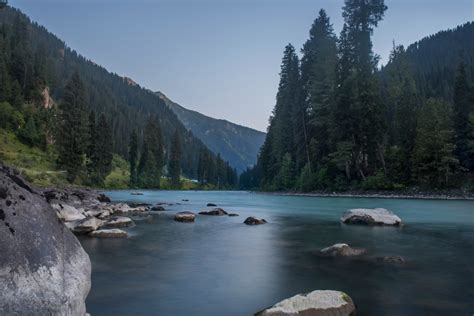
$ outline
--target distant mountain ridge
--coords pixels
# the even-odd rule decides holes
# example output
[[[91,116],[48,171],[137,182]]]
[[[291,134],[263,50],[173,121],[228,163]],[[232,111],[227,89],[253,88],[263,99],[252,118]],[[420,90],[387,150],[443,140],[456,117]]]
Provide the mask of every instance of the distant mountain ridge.
[[[183,125],[199,139],[212,151],[216,154],[219,154],[241,173],[248,167],[256,163],[258,154],[266,136],[266,133],[246,127],[221,119],[216,119],[202,114],[196,111],[190,110],[174,102],[161,92],[155,92],[176,115]]]

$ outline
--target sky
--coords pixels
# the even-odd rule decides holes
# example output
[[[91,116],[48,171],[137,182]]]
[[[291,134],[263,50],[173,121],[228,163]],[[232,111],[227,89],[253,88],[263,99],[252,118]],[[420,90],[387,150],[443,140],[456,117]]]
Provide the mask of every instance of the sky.
[[[161,91],[174,101],[188,108],[216,118],[221,118],[265,132],[274,105],[278,85],[280,65],[284,47],[290,42],[299,50],[308,37],[309,30],[320,9],[326,9],[337,34],[341,30],[343,21],[341,16],[342,0],[120,0],[9,0],[9,4],[19,9],[64,41],[69,47],[112,72],[131,78],[142,86],[154,91]],[[381,56],[381,63],[386,63],[394,41],[398,44],[408,45],[428,35],[474,20],[474,0],[385,0],[388,10],[373,35],[374,52]]]

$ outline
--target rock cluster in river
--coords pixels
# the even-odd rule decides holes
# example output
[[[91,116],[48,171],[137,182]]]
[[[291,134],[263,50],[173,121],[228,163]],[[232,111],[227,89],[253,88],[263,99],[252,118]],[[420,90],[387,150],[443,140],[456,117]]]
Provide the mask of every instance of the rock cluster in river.
[[[73,233],[95,237],[127,237],[127,232],[116,228],[130,227],[134,225],[133,220],[128,216],[139,216],[147,213],[149,207],[142,205],[133,207],[125,203],[111,203],[110,199],[104,195],[91,190],[74,188],[58,189],[43,189],[43,194],[46,200],[56,211],[58,218],[64,222],[65,226],[69,228]],[[108,231],[97,233],[92,233],[101,230],[106,230]],[[108,228],[115,228],[113,231]]]
[[[75,236],[64,226],[54,210],[46,201],[47,197],[26,183],[14,170],[0,165],[0,314],[5,315],[86,315],[85,300],[91,285],[91,264],[88,256]],[[63,215],[76,220],[82,220],[86,216],[80,216],[71,209],[63,208]]]
[[[272,306],[262,311],[255,314],[255,316],[295,316],[299,315],[312,316],[355,316],[355,307],[351,298],[343,292],[328,290],[317,290],[306,294],[299,294],[279,302]]]

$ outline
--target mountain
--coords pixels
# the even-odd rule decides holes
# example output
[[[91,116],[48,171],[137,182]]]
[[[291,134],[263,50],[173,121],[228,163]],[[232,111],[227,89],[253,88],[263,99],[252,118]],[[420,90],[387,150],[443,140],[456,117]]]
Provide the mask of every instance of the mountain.
[[[420,94],[424,98],[434,97],[444,99],[451,102],[454,94],[455,77],[457,68],[461,63],[465,65],[468,76],[474,79],[474,22],[468,22],[452,29],[444,30],[423,38],[415,43],[409,45],[403,53],[401,57],[406,60]],[[393,68],[397,67],[397,63],[392,60],[386,66],[381,68],[380,75],[385,82],[388,74]]]
[[[187,109],[171,100],[161,92],[155,92],[175,114],[184,126],[198,138],[212,151],[216,154],[220,154],[224,160],[227,160],[231,165],[237,169],[239,173],[256,163],[259,151],[265,139],[266,134],[262,132],[227,121],[228,120],[217,119],[204,115],[198,112]]]
[[[168,155],[172,137],[178,130],[183,146],[181,166],[183,172],[187,177],[196,178],[200,157],[205,154],[215,160],[216,156],[209,151],[205,145],[186,128],[161,98],[151,91],[142,87],[129,78],[120,76],[82,56],[45,28],[32,21],[19,10],[6,5],[0,12],[0,105],[0,116],[18,118],[18,122],[12,123],[8,118],[0,128],[9,129],[18,135],[28,120],[33,122],[43,140],[32,144],[45,147],[47,143],[51,144],[52,140],[44,136],[54,134],[57,118],[54,104],[61,104],[64,94],[64,89],[67,82],[76,71],[83,81],[86,94],[86,102],[90,110],[98,114],[103,113],[112,128],[113,146],[114,153],[128,159],[129,138],[133,129],[137,130],[140,140],[146,121],[152,115],[159,119],[163,132],[166,156]]]

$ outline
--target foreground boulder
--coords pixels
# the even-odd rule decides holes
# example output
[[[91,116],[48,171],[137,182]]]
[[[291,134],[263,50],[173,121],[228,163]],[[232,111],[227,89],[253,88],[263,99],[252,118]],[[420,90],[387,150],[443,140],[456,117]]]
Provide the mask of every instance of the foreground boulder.
[[[348,245],[348,244],[343,243],[339,243],[323,249],[319,252],[324,255],[336,257],[347,257],[358,256],[362,255],[366,253],[366,250],[362,248],[353,248]]]
[[[85,315],[86,311],[85,300],[91,285],[91,264],[88,256],[77,239],[63,224],[58,218],[54,209],[46,202],[44,197],[31,187],[13,170],[0,165],[0,310],[0,315]]]
[[[175,214],[174,220],[180,222],[194,222],[195,220],[195,214],[191,212],[185,211],[181,212],[179,212]]]
[[[108,227],[126,227],[133,226],[134,224],[133,220],[129,219],[131,218],[121,216],[117,216],[112,218],[106,223],[107,228]]]
[[[356,224],[369,225],[373,226],[377,225],[384,226],[382,225],[391,226],[401,226],[402,224],[401,219],[390,211],[382,208],[377,208],[375,209],[354,209],[350,210],[343,214],[341,218],[341,222],[348,224]]]
[[[113,228],[115,229],[102,229],[94,231],[93,231],[88,235],[92,237],[105,238],[124,238],[128,236],[127,232],[123,231],[124,230]]]
[[[328,290],[318,290],[305,294],[299,294],[279,302],[273,306],[255,314],[257,316],[295,316],[299,315],[310,316],[355,316],[355,307],[351,298],[343,292]]]
[[[204,211],[198,213],[201,215],[220,216],[227,215],[229,214],[224,210],[221,208],[215,208],[209,211]]]
[[[244,222],[244,224],[251,225],[256,225],[265,224],[268,222],[264,219],[258,219],[254,217],[247,217]]]

